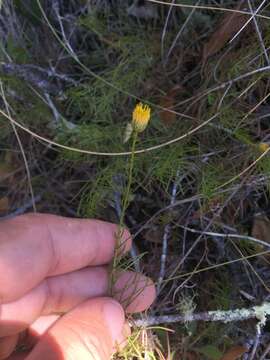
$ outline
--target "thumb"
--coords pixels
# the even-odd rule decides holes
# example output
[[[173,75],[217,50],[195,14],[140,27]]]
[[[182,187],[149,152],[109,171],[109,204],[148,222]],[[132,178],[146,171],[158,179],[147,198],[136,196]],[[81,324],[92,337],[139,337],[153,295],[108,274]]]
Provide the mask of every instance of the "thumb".
[[[120,304],[111,298],[99,298],[86,301],[59,319],[42,337],[31,353],[27,356],[26,360],[48,359],[53,360],[109,360],[113,354],[114,346],[116,342],[120,343],[123,339],[122,333],[124,329],[125,316],[124,311]]]

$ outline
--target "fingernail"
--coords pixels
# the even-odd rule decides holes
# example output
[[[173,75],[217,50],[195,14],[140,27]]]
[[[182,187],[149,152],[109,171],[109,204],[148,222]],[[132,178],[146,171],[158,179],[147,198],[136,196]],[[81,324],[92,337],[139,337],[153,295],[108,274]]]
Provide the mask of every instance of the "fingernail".
[[[116,301],[111,299],[108,299],[104,305],[103,312],[104,318],[108,327],[113,342],[118,341],[121,339],[125,318],[124,311],[120,304]]]

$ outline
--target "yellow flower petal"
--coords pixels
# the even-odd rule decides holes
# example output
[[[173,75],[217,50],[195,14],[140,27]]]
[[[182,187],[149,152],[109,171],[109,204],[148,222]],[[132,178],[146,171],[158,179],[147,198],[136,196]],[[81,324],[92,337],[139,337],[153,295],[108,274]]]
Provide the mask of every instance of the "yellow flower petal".
[[[150,115],[151,111],[150,107],[147,105],[143,105],[142,103],[138,103],[135,108],[133,112],[132,120],[132,124],[133,130],[137,132],[141,132],[144,131],[147,126],[150,119]]]
[[[264,152],[269,148],[269,144],[265,143],[260,143],[259,146],[259,150],[263,152]]]

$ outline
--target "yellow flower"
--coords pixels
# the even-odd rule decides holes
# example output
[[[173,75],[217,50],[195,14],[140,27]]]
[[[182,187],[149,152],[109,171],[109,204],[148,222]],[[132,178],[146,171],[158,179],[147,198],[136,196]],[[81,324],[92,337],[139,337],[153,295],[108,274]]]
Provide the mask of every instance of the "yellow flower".
[[[259,144],[259,149],[261,152],[265,152],[269,147],[269,144],[265,143],[263,143],[263,142]]]
[[[147,105],[143,105],[142,103],[138,103],[135,108],[133,112],[132,120],[132,124],[133,130],[139,133],[144,131],[147,126],[150,119],[150,114],[151,110],[149,106]]]

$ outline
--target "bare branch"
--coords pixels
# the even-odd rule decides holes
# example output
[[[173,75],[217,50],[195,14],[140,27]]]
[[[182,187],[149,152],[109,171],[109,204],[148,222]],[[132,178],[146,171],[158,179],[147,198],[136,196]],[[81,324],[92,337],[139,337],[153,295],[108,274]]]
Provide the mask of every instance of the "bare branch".
[[[242,321],[250,319],[255,319],[259,320],[259,324],[260,328],[264,326],[266,321],[266,317],[270,315],[270,302],[266,302],[259,306],[254,306],[250,308],[245,308],[223,311],[218,310],[198,313],[182,315],[179,314],[148,317],[144,320],[138,319],[132,321],[131,325],[134,326],[141,327],[158,326],[156,325],[175,323],[179,322],[184,323],[196,321],[217,322],[221,322],[226,323],[231,322]]]

